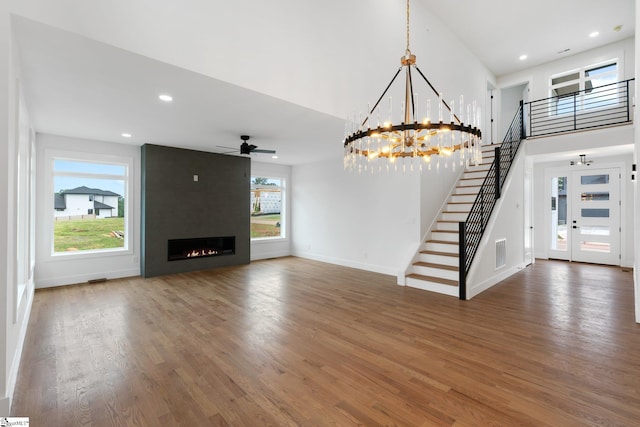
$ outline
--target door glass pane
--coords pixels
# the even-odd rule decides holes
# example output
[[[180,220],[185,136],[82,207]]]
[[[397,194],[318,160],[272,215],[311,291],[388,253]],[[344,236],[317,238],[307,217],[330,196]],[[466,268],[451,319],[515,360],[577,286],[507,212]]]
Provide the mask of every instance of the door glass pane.
[[[551,249],[562,251],[567,251],[567,226],[566,222],[567,218],[567,198],[566,189],[567,177],[554,177],[551,181],[552,186],[551,191],[552,198],[551,203],[551,214],[552,218],[551,231]]]
[[[608,226],[592,225],[583,225],[580,229],[581,236],[582,235],[588,235],[609,236],[610,234],[610,230]]]
[[[599,242],[581,241],[580,244],[580,249],[583,251],[610,253],[611,247],[610,243],[603,242]]]
[[[609,216],[609,209],[581,209],[581,216],[584,218],[608,218]]]
[[[609,192],[584,192],[582,193],[581,194],[581,201],[606,201],[610,200],[610,197]]]
[[[599,175],[585,175],[581,176],[581,184],[584,185],[605,184],[609,184],[609,175],[607,174],[603,174]]]

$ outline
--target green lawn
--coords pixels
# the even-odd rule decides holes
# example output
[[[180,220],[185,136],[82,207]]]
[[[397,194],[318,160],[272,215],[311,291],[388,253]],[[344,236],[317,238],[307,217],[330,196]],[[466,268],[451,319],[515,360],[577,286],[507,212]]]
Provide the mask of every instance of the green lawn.
[[[119,248],[124,247],[124,239],[119,239],[111,231],[124,231],[124,218],[104,218],[102,219],[91,219],[64,221],[56,221],[54,225],[54,252],[60,252],[90,250],[100,249]]]
[[[251,216],[251,238],[272,237],[279,237],[281,234],[281,228],[277,225],[280,224],[281,216],[280,214],[273,214],[269,215]]]

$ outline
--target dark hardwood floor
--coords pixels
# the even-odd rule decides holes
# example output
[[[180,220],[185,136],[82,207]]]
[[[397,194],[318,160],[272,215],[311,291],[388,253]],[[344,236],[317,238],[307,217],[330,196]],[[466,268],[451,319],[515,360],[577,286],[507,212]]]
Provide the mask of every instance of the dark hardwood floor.
[[[36,292],[12,408],[12,416],[29,416],[32,426],[220,425],[243,426],[351,425],[464,426],[638,426],[640,421],[640,326],[634,322],[632,273],[619,268],[542,260],[468,302],[395,285],[396,278],[302,259],[284,258],[237,267],[147,279],[135,278],[41,290]]]

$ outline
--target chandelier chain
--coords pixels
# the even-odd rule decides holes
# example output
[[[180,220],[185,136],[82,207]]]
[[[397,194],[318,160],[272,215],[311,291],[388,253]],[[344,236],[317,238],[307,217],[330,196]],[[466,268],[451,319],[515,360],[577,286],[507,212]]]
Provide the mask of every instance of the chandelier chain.
[[[407,0],[406,15],[407,22],[406,25],[406,37],[407,41],[406,42],[406,55],[410,54],[410,50],[409,46],[410,40],[410,0]]]

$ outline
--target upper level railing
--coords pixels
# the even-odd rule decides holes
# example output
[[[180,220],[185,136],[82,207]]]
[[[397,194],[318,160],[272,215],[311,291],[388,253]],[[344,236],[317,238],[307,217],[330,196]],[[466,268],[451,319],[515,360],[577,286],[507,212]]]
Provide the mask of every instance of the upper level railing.
[[[525,111],[528,116],[527,136],[534,137],[594,128],[630,122],[633,118],[632,99],[634,78],[624,81],[600,86],[571,93],[526,103]]]
[[[459,299],[466,300],[466,278],[496,202],[501,195],[501,191],[511,166],[524,137],[524,106],[522,102],[510,126],[500,147],[495,147],[495,157],[480,188],[477,196],[472,206],[466,221],[459,223]]]

